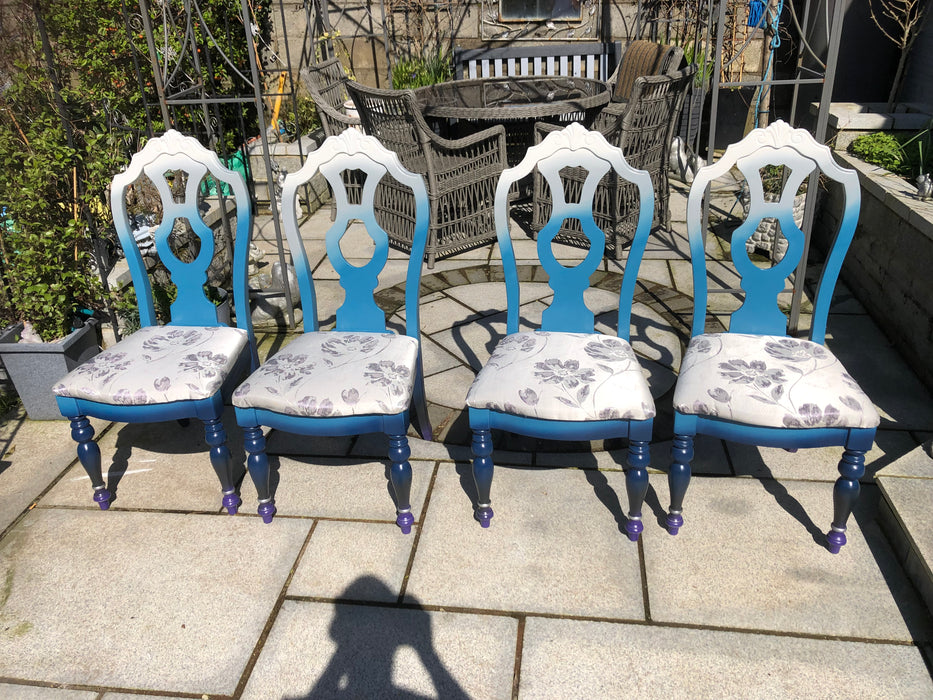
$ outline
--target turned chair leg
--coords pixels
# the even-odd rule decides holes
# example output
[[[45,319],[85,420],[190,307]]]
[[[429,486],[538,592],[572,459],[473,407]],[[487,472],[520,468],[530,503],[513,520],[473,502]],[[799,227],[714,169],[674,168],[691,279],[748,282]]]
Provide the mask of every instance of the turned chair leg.
[[[236,514],[241,501],[236,491],[233,481],[233,465],[232,456],[226,442],[226,434],[220,419],[215,418],[204,420],[205,438],[207,443],[210,447],[210,461],[215,472],[221,483],[223,496],[222,505],[231,516]]]
[[[642,506],[648,489],[648,476],[647,467],[650,462],[649,443],[645,441],[631,441],[629,446],[627,460],[628,468],[625,473],[627,494],[629,503],[629,511],[625,528],[630,540],[636,542],[643,530],[642,513]]]
[[[671,451],[671,464],[668,476],[670,495],[670,507],[666,519],[666,524],[669,534],[676,535],[683,524],[682,510],[683,502],[691,477],[691,470],[690,463],[694,457],[693,436],[687,435],[675,435]]]
[[[860,492],[860,485],[859,480],[864,474],[865,450],[858,450],[846,449],[838,465],[840,476],[835,483],[833,492],[834,506],[834,517],[830,530],[827,534],[827,541],[830,552],[834,554],[838,553],[847,540],[845,534],[847,521],[851,513]]]
[[[411,453],[407,437],[403,435],[389,435],[389,457],[392,463],[390,473],[390,479],[397,502],[397,516],[396,523],[400,528],[403,534],[410,534],[414,518],[411,512],[410,495],[412,476],[412,472],[409,460]]]
[[[266,451],[266,442],[261,427],[257,426],[243,428],[247,458],[247,468],[256,489],[259,499],[258,514],[262,517],[263,523],[271,523],[276,510],[274,501],[271,495],[269,463]]]
[[[474,429],[471,449],[473,457],[472,466],[473,477],[477,492],[477,502],[474,512],[474,517],[484,528],[488,528],[494,514],[490,503],[490,492],[494,469],[494,464],[491,456],[493,447],[492,448],[491,429]]]
[[[93,439],[95,432],[87,416],[75,416],[70,422],[72,438],[77,442],[77,453],[79,460],[89,477],[94,491],[93,499],[99,506],[101,510],[108,510],[112,496],[106,486],[102,475],[101,462],[101,453],[98,445]]]

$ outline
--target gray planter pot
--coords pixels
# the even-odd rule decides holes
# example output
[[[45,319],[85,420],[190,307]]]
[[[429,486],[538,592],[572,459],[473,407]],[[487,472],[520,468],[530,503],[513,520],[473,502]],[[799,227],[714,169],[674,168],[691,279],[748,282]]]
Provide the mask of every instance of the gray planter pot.
[[[62,419],[51,387],[71,370],[99,352],[95,323],[89,322],[82,328],[76,330],[60,341],[53,343],[17,343],[23,327],[20,323],[5,329],[0,335],[0,358],[24,406],[29,418],[35,420],[49,420]]]

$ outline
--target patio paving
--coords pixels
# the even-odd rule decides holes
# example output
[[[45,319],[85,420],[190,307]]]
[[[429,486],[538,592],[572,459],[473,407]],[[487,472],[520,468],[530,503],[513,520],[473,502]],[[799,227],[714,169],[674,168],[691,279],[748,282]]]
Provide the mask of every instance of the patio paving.
[[[427,389],[435,441],[412,439],[414,528],[406,537],[397,528],[380,435],[318,439],[274,433],[268,437],[279,513],[269,526],[255,516],[256,492],[247,476],[240,485],[244,506],[237,517],[224,514],[200,426],[95,424],[116,497],[109,512],[96,509],[86,475],[75,460],[67,422],[36,423],[13,411],[0,426],[0,695],[15,700],[127,700],[131,698],[439,698],[800,697],[933,697],[933,617],[901,561],[912,545],[891,530],[885,491],[897,496],[922,526],[933,528],[925,506],[933,476],[916,447],[933,434],[933,400],[843,285],[830,315],[828,340],[883,413],[844,550],[835,557],[815,541],[829,526],[839,449],[802,450],[796,454],[700,438],[680,535],[671,538],[663,527],[671,430],[670,400],[690,307],[689,281],[684,276],[682,190],[676,190],[673,231],[654,235],[641,274],[632,335],[659,407],[642,541],[632,544],[625,535],[624,442],[570,444],[497,436],[493,525],[485,531],[472,519],[469,433],[461,398],[504,328],[504,296],[495,247],[470,251],[425,270],[422,315]],[[379,295],[395,322],[406,257],[394,251]],[[622,268],[610,260],[598,275],[589,302],[598,314],[609,308]],[[530,282],[522,300],[531,319],[541,314],[550,292],[528,259],[521,272]],[[244,472],[241,434],[229,415],[226,426],[239,472]],[[333,284],[321,295],[322,317],[331,319],[343,293]],[[325,208],[303,227],[309,240],[319,239],[330,222]],[[289,337],[268,335],[262,339],[263,352],[283,347]],[[933,553],[933,538],[921,536],[915,551]],[[356,239],[354,258],[366,256],[366,241]],[[270,240],[269,221],[260,226],[260,239]],[[719,241],[711,236],[709,250],[721,254]],[[878,488],[877,472],[891,476]]]

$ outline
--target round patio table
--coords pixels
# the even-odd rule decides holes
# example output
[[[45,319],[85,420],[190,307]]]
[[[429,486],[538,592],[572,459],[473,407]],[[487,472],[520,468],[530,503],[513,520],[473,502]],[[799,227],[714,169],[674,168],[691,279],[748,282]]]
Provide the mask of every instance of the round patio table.
[[[514,166],[523,158],[528,147],[534,144],[534,122],[539,121],[561,124],[581,122],[588,126],[609,100],[610,94],[605,83],[587,78],[538,76],[540,77],[501,77],[454,81],[432,85],[416,89],[415,94],[427,121],[445,136],[455,137],[477,132],[495,124],[506,125],[507,159],[510,166]]]

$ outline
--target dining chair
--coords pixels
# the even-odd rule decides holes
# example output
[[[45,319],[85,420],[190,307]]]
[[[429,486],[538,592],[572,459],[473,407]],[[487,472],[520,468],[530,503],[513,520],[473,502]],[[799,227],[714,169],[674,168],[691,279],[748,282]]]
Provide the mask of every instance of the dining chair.
[[[62,415],[70,419],[78,456],[94,487],[94,500],[105,511],[113,498],[102,477],[100,452],[88,416],[129,423],[200,419],[204,425],[210,460],[222,486],[222,506],[235,515],[240,502],[234,481],[233,465],[222,421],[224,398],[257,359],[248,301],[247,274],[252,219],[250,199],[242,176],[222,165],[217,155],[192,138],[173,130],[150,140],[132,159],[126,170],[112,178],[111,203],[115,227],[128,264],[139,309],[140,328],[70,372],[52,388]],[[153,287],[129,217],[127,195],[142,177],[149,178],[161,199],[162,217],[152,236],[159,260],[165,267],[176,290],[168,322],[161,326],[155,310]],[[228,253],[215,242],[214,234],[203,218],[210,202],[203,194],[211,188],[231,193],[237,209],[232,264],[233,295],[237,327],[230,327],[218,319],[218,308],[207,295],[208,269]],[[176,251],[178,228],[186,223],[198,244],[192,260],[183,262]],[[226,195],[220,195],[219,206],[227,206]]]
[[[691,187],[687,207],[687,224],[692,263],[694,294],[692,334],[675,387],[672,464],[668,475],[671,499],[666,528],[675,535],[683,524],[683,502],[689,482],[694,436],[702,434],[740,443],[789,449],[841,445],[844,449],[834,490],[834,519],[826,537],[830,552],[837,553],[846,542],[846,523],[859,493],[866,451],[871,448],[880,418],[870,400],[832,352],[824,345],[828,312],[840,268],[855,231],[861,202],[858,173],[838,166],[829,148],[819,143],[806,131],[777,120],[766,128],[753,129],[741,142],[730,145],[717,162],[700,170]],[[814,171],[841,184],[845,197],[845,210],[821,272],[807,340],[787,335],[787,319],[777,297],[806,254],[805,235],[793,218],[793,200],[803,182]],[[727,332],[707,332],[707,272],[701,205],[711,183],[735,167],[744,175],[751,196],[745,220],[731,235],[731,257],[744,297],[740,306],[729,316]],[[776,219],[789,245],[784,258],[772,266],[753,263],[744,245],[764,218]],[[761,170],[773,165],[790,169],[778,201],[765,201]]]
[[[504,171],[497,187],[495,217],[507,295],[507,330],[469,389],[466,400],[472,432],[473,473],[478,497],[473,516],[486,528],[494,514],[489,501],[493,466],[491,430],[498,429],[532,437],[565,440],[629,439],[626,475],[629,509],[626,532],[634,542],[642,530],[641,509],[648,483],[649,446],[655,409],[649,387],[629,341],[631,312],[638,270],[650,232],[654,200],[649,173],[634,169],[626,162],[621,150],[609,144],[602,135],[575,123],[551,134],[532,148],[518,165]],[[595,331],[595,316],[584,300],[591,276],[602,262],[606,234],[595,224],[592,209],[597,184],[609,169],[637,186],[642,201],[638,226],[624,272],[617,309],[616,336]],[[552,215],[537,235],[536,250],[554,295],[537,330],[521,331],[519,276],[509,228],[509,188],[536,167],[555,193]],[[564,217],[577,217],[590,246],[585,258],[572,268],[556,258],[552,246]],[[588,173],[579,199],[564,199],[561,180],[567,168],[585,169]]]
[[[349,80],[347,89],[357,108],[365,133],[376,137],[386,148],[397,153],[404,168],[424,176],[430,204],[430,225],[426,254],[428,269],[434,268],[435,259],[493,241],[495,237],[493,221],[494,194],[498,178],[507,162],[505,128],[498,124],[472,135],[452,140],[440,137],[427,125],[413,91],[371,88]],[[375,204],[376,218],[386,230],[392,244],[405,250],[411,250],[413,203],[409,189],[400,187],[390,178],[377,190]]]
[[[629,100],[624,103],[610,102],[596,117],[591,128],[601,133],[609,143],[621,149],[630,165],[650,172],[655,195],[654,224],[668,227],[670,223],[669,204],[668,156],[676,120],[681,111],[685,95],[695,72],[695,65],[670,74],[635,77]],[[610,171],[599,184],[593,203],[593,213],[596,224],[607,233],[607,250],[614,260],[621,260],[625,249],[634,237],[641,208],[641,202],[636,187]],[[532,228],[539,229],[551,216],[551,192],[539,172],[533,179]],[[585,244],[587,238],[581,235],[579,221],[570,219],[561,224],[561,239]],[[566,196],[577,196],[588,173],[580,169],[568,173],[565,180]],[[535,127],[537,141],[559,127],[539,122]]]
[[[297,277],[304,316],[304,332],[254,371],[232,395],[236,418],[244,433],[248,470],[259,496],[258,511],[264,522],[271,522],[276,510],[270,486],[270,472],[262,426],[302,435],[329,436],[384,432],[389,438],[390,478],[397,505],[397,525],[408,535],[414,520],[410,505],[411,466],[407,432],[413,403],[423,439],[431,439],[424,392],[418,309],[420,278],[428,232],[428,198],[422,177],[405,170],[397,156],[373,138],[350,128],[339,135],[327,138],[318,149],[310,153],[304,165],[284,179],[282,218]],[[387,327],[385,312],[376,304],[374,293],[388,259],[388,235],[374,217],[374,200],[378,186],[388,176],[410,191],[414,204],[414,232],[405,285],[405,334],[393,333]],[[337,310],[335,330],[321,331],[310,261],[293,206],[299,188],[319,172],[327,179],[336,202],[336,218],[325,234],[325,255],[338,275],[345,299]],[[374,245],[372,257],[363,266],[348,262],[340,246],[354,220],[359,222]],[[343,175],[349,169],[362,174],[362,201],[354,204],[348,198]]]

